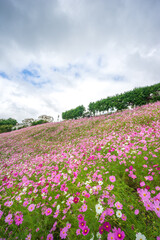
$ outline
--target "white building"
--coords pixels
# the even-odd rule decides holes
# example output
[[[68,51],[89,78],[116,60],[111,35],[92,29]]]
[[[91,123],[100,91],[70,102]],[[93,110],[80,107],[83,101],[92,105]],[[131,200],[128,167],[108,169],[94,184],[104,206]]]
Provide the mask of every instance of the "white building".
[[[43,120],[49,122],[53,122],[54,118],[50,116],[44,115],[42,115],[38,117],[38,120]]]

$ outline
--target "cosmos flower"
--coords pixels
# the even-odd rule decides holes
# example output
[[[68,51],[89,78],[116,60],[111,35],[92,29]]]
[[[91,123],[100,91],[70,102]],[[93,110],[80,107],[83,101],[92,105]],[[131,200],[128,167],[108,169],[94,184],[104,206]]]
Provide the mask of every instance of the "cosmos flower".
[[[47,237],[47,239],[45,240],[53,240],[53,235],[52,234],[48,234]]]
[[[136,240],[146,240],[146,237],[142,234],[140,232],[136,234]]]
[[[84,236],[88,234],[90,230],[87,225],[84,229],[83,227],[82,233]]]
[[[108,222],[104,222],[103,225],[103,227],[108,233],[111,229],[111,224]]]
[[[115,240],[123,240],[125,237],[125,233],[123,231],[122,232],[120,228],[119,228],[115,230],[114,233]]]
[[[117,212],[116,210],[116,215],[119,219],[120,218],[122,217],[122,212],[119,210]]]
[[[32,205],[29,205],[28,209],[31,213],[35,208],[35,204],[30,204]]]
[[[51,208],[47,208],[45,212],[46,217],[47,216],[51,214],[52,213],[52,209]]]
[[[111,182],[115,182],[116,180],[115,176],[110,176],[109,179]]]
[[[101,204],[97,204],[95,205],[96,211],[97,214],[101,214],[103,212],[103,208]]]

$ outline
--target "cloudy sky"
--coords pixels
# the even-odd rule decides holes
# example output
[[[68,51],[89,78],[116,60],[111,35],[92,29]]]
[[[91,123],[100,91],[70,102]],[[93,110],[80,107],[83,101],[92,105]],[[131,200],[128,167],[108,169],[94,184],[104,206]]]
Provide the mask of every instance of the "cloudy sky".
[[[62,112],[83,104],[86,108],[91,102],[130,90],[137,87],[152,85],[160,82],[160,0],[154,0],[46,0],[0,0],[0,110],[0,118],[7,118],[12,117],[18,120],[19,122],[25,118],[36,118],[40,115],[45,114],[53,116],[55,120]]]

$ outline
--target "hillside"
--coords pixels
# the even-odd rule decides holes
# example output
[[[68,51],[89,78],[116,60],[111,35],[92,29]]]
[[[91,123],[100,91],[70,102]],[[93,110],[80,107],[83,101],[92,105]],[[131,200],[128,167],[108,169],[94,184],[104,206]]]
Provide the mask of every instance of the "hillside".
[[[0,239],[7,239],[88,239],[140,239],[160,239],[160,152],[160,101],[129,110],[108,115],[66,121],[58,123],[48,123],[30,127],[8,133],[0,133]]]

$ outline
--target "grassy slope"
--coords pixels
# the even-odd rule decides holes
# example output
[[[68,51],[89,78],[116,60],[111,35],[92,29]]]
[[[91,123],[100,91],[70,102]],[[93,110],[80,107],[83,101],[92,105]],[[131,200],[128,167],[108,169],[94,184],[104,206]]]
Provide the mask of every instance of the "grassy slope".
[[[160,102],[133,109],[118,113],[85,119],[67,121],[59,123],[51,123],[23,129],[9,133],[0,134],[0,203],[3,214],[0,220],[0,237],[4,237],[7,239],[24,239],[31,231],[32,239],[41,239],[42,235],[45,240],[55,221],[57,220],[57,226],[56,230],[52,232],[54,239],[60,239],[59,233],[61,228],[65,227],[67,222],[71,223],[72,227],[68,230],[66,239],[91,239],[92,232],[97,240],[96,235],[102,223],[99,222],[101,214],[96,214],[96,204],[101,203],[104,211],[108,208],[113,209],[114,213],[112,216],[106,215],[104,222],[108,221],[112,227],[120,228],[125,234],[125,239],[136,239],[136,232],[141,232],[150,240],[155,239],[160,233],[160,224],[159,217],[154,210],[155,206],[154,197],[157,196],[157,202],[160,202],[159,190],[160,186],[159,164],[160,136]],[[87,211],[83,212],[86,223],[90,230],[86,236],[80,235],[76,236],[76,231],[79,227],[77,217],[80,213],[80,207],[85,203],[87,206]],[[136,189],[145,189],[146,186],[151,194],[147,201],[152,204],[152,209],[147,211]],[[76,204],[73,201],[66,213],[62,211],[68,207],[67,200],[71,197],[75,197],[77,192],[81,194],[78,196],[80,201]],[[117,217],[116,213],[118,209],[114,204],[119,201],[123,206],[122,213],[126,221],[122,218]],[[17,226],[13,216],[18,210],[23,217],[23,223]],[[60,212],[57,218],[52,218],[57,208],[52,206],[55,201],[60,205]],[[5,221],[5,217],[12,212],[13,223],[9,225]],[[32,203],[38,206],[33,212],[28,212],[28,206]],[[42,214],[46,207],[52,209],[52,214],[48,216]],[[105,230],[100,239],[107,239],[108,233]],[[111,182],[108,176],[115,176],[117,181]],[[13,200],[13,206],[7,207],[5,203]],[[22,206],[25,200],[29,202],[27,207]],[[135,216],[134,209],[138,209],[140,213]],[[140,186],[140,181],[145,181],[145,186]],[[65,190],[60,189],[65,182]],[[15,199],[18,196],[22,197],[20,201]],[[148,176],[152,176],[154,180],[150,180]],[[60,198],[55,199],[58,193]],[[34,194],[34,189],[39,190]],[[86,191],[90,196],[86,197]],[[41,230],[36,232],[37,227]],[[45,194],[41,193],[46,190]],[[48,197],[52,197],[51,201]],[[66,217],[62,219],[65,214]]]

